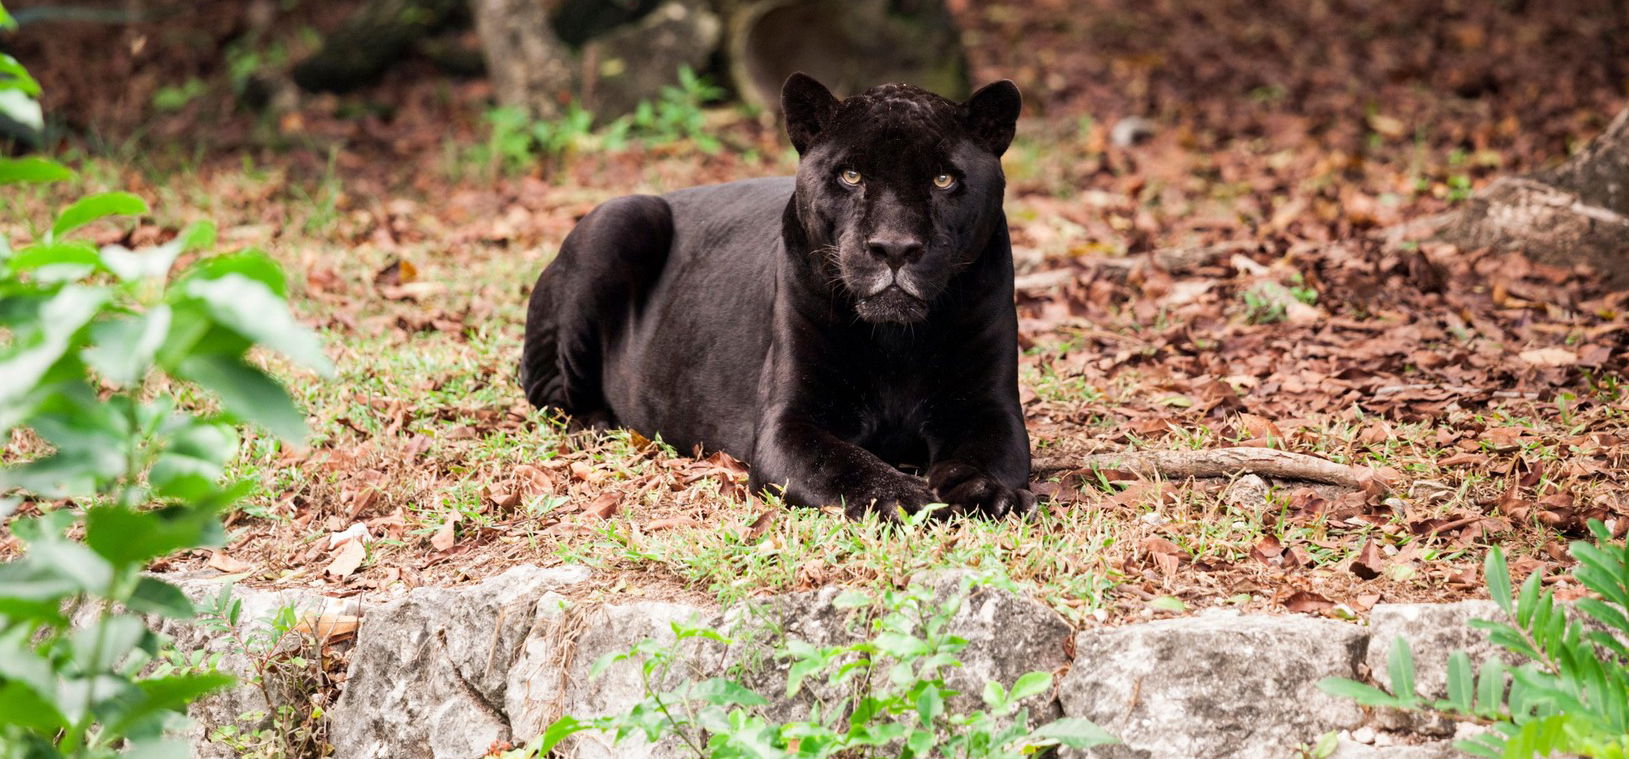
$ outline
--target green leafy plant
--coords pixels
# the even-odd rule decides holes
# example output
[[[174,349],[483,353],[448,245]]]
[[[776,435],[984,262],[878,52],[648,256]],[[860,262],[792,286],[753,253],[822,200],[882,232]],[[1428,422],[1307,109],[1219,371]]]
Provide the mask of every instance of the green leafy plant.
[[[1436,712],[1454,719],[1487,725],[1491,729],[1455,744],[1459,749],[1481,757],[1519,759],[1561,754],[1599,759],[1629,758],[1629,589],[1629,547],[1612,541],[1610,532],[1599,520],[1589,523],[1596,542],[1574,541],[1569,548],[1578,565],[1572,577],[1599,597],[1579,599],[1570,614],[1543,585],[1539,573],[1532,574],[1515,594],[1501,550],[1493,548],[1485,561],[1484,576],[1490,595],[1512,623],[1474,619],[1470,625],[1488,632],[1489,640],[1523,662],[1513,667],[1494,657],[1475,669],[1464,650],[1448,657],[1446,698],[1431,700],[1416,693],[1413,654],[1404,639],[1395,641],[1387,658],[1392,692],[1345,678],[1329,678],[1318,684],[1326,692],[1358,701],[1365,706]]]
[[[640,103],[632,114],[622,120],[627,125],[623,130],[628,137],[642,140],[646,144],[669,143],[687,139],[693,141],[700,150],[709,154],[717,152],[721,147],[719,141],[707,132],[703,105],[723,97],[724,91],[687,67],[681,67],[678,72],[679,84],[663,87],[657,99]],[[613,126],[610,131],[616,133],[617,127]]]
[[[317,341],[288,311],[282,274],[267,256],[253,251],[201,259],[174,278],[168,272],[182,253],[211,247],[216,233],[210,224],[195,224],[164,245],[136,252],[114,244],[100,248],[73,236],[82,227],[111,217],[146,213],[146,204],[133,194],[114,192],[85,196],[62,210],[32,242],[19,248],[0,237],[0,441],[7,441],[8,461],[0,470],[0,519],[12,518],[28,496],[39,516],[12,519],[10,527],[27,548],[21,557],[0,565],[0,757],[94,757],[185,752],[168,737],[190,701],[232,681],[215,672],[143,673],[163,645],[141,614],[190,619],[194,607],[178,589],[141,571],[149,560],[183,549],[221,543],[225,537],[217,516],[247,490],[247,483],[223,484],[224,468],[237,449],[236,421],[256,421],[288,440],[304,437],[305,417],[278,383],[246,359],[248,350],[259,344],[324,370],[328,365]],[[0,159],[0,184],[67,180],[73,173],[46,159]],[[172,394],[189,384],[215,392],[221,412],[188,413]]]
[[[286,759],[327,756],[325,708],[320,695],[326,685],[320,640],[301,628],[299,615],[291,604],[279,607],[273,615],[257,624],[245,624],[241,599],[235,598],[228,585],[200,615],[196,624],[226,641],[231,652],[248,661],[249,673],[242,679],[259,692],[270,711],[251,711],[238,715],[232,723],[216,726],[209,734],[210,740],[225,746],[241,759]]]
[[[40,130],[43,125],[43,115],[37,100],[40,90],[39,84],[16,59],[0,51],[0,115],[10,119],[34,131]],[[4,8],[0,5],[0,30],[16,29],[17,23]]]
[[[1044,672],[1025,673],[1009,687],[987,682],[980,695],[984,708],[968,712],[955,708],[957,692],[945,683],[945,674],[962,664],[956,657],[968,643],[951,633],[948,626],[974,585],[966,580],[949,599],[922,585],[883,592],[877,597],[848,590],[836,600],[838,608],[877,611],[868,624],[870,635],[857,642],[826,647],[786,638],[773,647],[773,656],[789,666],[784,698],[793,700],[816,683],[821,694],[839,693],[841,697],[813,696],[807,718],[777,723],[767,715],[771,700],[732,679],[721,677],[669,686],[682,666],[680,649],[702,645],[729,646],[735,641],[713,628],[673,624],[671,645],[645,640],[628,652],[604,657],[591,668],[596,676],[617,662],[637,662],[647,698],[623,714],[591,719],[566,716],[550,725],[541,737],[512,756],[544,756],[568,736],[587,730],[600,731],[619,743],[636,736],[651,742],[673,737],[699,759],[817,759],[829,757],[899,756],[903,759],[1007,759],[1033,755],[1057,746],[1083,748],[1117,741],[1088,719],[1065,718],[1032,728],[1023,700],[1052,690],[1052,676]]]
[[[586,149],[621,150],[634,141],[651,146],[689,140],[709,155],[721,149],[721,143],[707,131],[704,106],[723,97],[724,91],[685,66],[678,71],[679,84],[664,87],[656,99],[639,102],[634,112],[596,128],[594,115],[576,102],[570,103],[562,114],[552,119],[533,119],[524,109],[504,106],[491,109],[484,115],[488,129],[486,141],[467,150],[469,163],[483,167],[489,176],[525,173],[545,161],[555,161]]]

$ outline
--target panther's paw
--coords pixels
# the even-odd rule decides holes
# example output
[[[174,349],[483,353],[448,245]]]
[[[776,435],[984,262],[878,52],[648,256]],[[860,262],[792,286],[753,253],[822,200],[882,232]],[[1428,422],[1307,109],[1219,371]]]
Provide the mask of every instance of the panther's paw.
[[[1025,515],[1034,508],[1035,498],[1028,490],[1010,487],[974,466],[958,462],[944,462],[931,468],[928,473],[928,482],[940,500],[951,505],[953,513],[979,514],[991,517],[1004,517],[1010,515]]]
[[[918,477],[902,473],[896,473],[874,483],[858,496],[847,501],[846,512],[850,517],[858,519],[873,511],[885,519],[896,519],[902,514],[914,514],[928,504],[939,502],[933,491],[925,481]]]

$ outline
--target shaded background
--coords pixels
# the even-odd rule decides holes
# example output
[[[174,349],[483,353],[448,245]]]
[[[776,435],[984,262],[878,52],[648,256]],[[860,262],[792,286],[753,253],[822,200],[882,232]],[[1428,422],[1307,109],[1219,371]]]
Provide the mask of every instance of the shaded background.
[[[1563,155],[1571,143],[1600,129],[1625,98],[1629,12],[1622,0],[1580,0],[1552,3],[1453,0],[1426,2],[1039,0],[1027,3],[951,2],[757,3],[794,19],[761,35],[771,42],[824,35],[827,49],[861,49],[875,41],[843,25],[881,5],[884,16],[918,14],[921,28],[934,29],[940,12],[954,25],[952,38],[923,34],[942,45],[843,58],[823,67],[849,72],[832,83],[839,91],[901,71],[927,73],[953,95],[959,67],[975,82],[1012,77],[1025,92],[1029,123],[1089,116],[1105,123],[1133,115],[1225,140],[1268,138],[1286,129],[1306,130],[1334,149],[1361,155],[1373,133],[1398,134],[1435,146],[1511,151],[1523,165]],[[212,150],[237,150],[273,143],[296,149],[334,141],[348,150],[409,156],[450,130],[476,128],[492,96],[471,9],[462,1],[379,2],[412,19],[415,6],[432,6],[439,14],[406,32],[383,22],[346,30],[346,20],[365,15],[369,3],[267,1],[179,3],[147,2],[10,2],[23,26],[3,43],[41,79],[56,135],[112,145],[128,142],[201,144]],[[586,42],[635,25],[659,4],[650,0],[486,3],[553,7],[571,22],[556,32],[565,55],[580,55]],[[725,51],[747,43],[718,41],[695,66],[737,97],[742,88]],[[644,39],[646,55],[627,57],[622,67],[668,82],[675,74],[657,69],[650,52],[684,45]],[[779,59],[800,54],[793,44],[765,44],[748,65],[774,71]],[[345,51],[374,48],[377,66],[346,66]],[[269,115],[283,121],[268,133],[254,128]],[[580,94],[568,85],[553,94],[560,101]],[[340,54],[322,50],[338,30]],[[325,68],[313,63],[321,52],[339,61]],[[811,28],[809,17],[838,18]]]

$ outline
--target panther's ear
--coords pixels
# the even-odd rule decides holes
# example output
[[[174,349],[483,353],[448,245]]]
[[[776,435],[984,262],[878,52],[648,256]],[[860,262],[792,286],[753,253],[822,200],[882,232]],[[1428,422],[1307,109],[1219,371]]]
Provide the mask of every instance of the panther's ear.
[[[791,74],[784,84],[781,98],[787,133],[799,154],[803,154],[818,134],[828,127],[838,105],[838,101],[830,90],[813,78],[801,72]]]
[[[996,156],[1002,155],[1013,139],[1021,106],[1021,96],[1015,84],[1009,80],[1001,80],[982,87],[972,95],[965,105],[968,129],[976,140]]]

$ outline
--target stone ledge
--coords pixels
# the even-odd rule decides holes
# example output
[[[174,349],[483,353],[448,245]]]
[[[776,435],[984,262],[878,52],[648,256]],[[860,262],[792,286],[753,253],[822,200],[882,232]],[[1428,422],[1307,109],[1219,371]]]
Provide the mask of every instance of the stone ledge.
[[[978,589],[951,624],[969,643],[957,686],[974,693],[990,678],[1008,685],[1025,671],[1042,670],[1060,674],[1056,693],[1036,697],[1030,710],[1044,720],[1063,715],[1093,718],[1125,743],[1072,755],[1097,759],[1243,759],[1292,755],[1331,730],[1340,733],[1339,759],[1439,759],[1458,756],[1445,739],[1454,728],[1372,714],[1316,689],[1317,680],[1329,676],[1384,679],[1386,651],[1399,633],[1414,646],[1422,692],[1441,687],[1443,661],[1453,647],[1481,651],[1479,634],[1463,623],[1495,610],[1487,601],[1439,605],[1378,605],[1366,625],[1295,615],[1242,615],[1224,612],[1076,632],[1050,609],[1026,596],[988,587]],[[362,613],[344,692],[330,713],[335,759],[476,759],[497,742],[525,743],[560,714],[597,715],[625,709],[643,696],[634,664],[614,666],[597,680],[586,676],[596,658],[626,649],[642,639],[670,637],[669,622],[693,622],[721,628],[743,642],[724,652],[680,651],[693,675],[709,678],[757,655],[753,630],[777,631],[825,645],[852,639],[847,613],[834,607],[835,588],[778,596],[725,609],[657,602],[572,603],[565,594],[591,577],[588,569],[519,567],[471,586],[418,589],[382,604],[343,601],[342,613]],[[591,759],[664,759],[683,755],[671,746],[607,746],[586,735],[562,755]],[[238,589],[248,624],[291,602],[305,609],[333,600],[309,594]],[[217,724],[248,703],[242,688],[193,713],[205,724]],[[785,665],[763,661],[748,683],[765,694],[781,691]],[[203,742],[201,728],[194,733],[195,756],[224,756],[222,749]],[[181,585],[195,597],[219,584],[187,577]],[[783,703],[771,707],[778,718],[802,714],[807,704]],[[208,647],[209,641],[172,628],[182,647]],[[947,572],[928,580],[947,583],[961,573]]]

